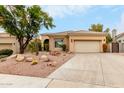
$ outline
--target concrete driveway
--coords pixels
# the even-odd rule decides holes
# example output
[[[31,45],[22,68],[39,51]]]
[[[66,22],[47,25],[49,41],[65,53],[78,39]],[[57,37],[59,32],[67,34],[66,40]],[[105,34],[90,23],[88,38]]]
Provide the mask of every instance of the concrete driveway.
[[[124,87],[124,56],[120,55],[120,54],[102,53],[89,53],[85,54],[74,54],[76,55],[58,69],[46,78],[29,77],[23,76],[12,75],[0,74],[0,87],[16,87],[14,88],[21,87],[25,87],[29,88],[30,87],[49,88],[58,88],[56,87],[65,88],[87,88],[96,88],[115,87]]]
[[[53,80],[51,82],[48,86],[49,87],[124,87],[124,56],[118,54],[102,53],[88,53],[86,54],[76,54],[75,56],[62,66],[50,75],[49,74],[48,78]]]

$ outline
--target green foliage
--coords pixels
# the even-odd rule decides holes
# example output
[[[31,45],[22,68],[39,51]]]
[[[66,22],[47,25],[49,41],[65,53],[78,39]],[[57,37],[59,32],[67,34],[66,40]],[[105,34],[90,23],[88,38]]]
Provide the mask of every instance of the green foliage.
[[[110,29],[108,28],[105,29],[105,31],[103,31],[103,25],[101,24],[92,24],[90,28],[89,27],[89,31],[100,32],[106,32],[107,33],[106,38],[106,43],[108,43],[112,42],[112,38],[110,34]]]
[[[6,6],[0,5],[0,18],[1,16],[2,20],[0,20],[0,27],[4,28],[5,30],[5,31],[14,36],[16,36],[16,37],[18,40],[20,47],[20,53],[24,53],[24,49],[26,48],[28,44],[32,39],[39,31],[41,27],[43,28],[44,26],[47,30],[48,29],[55,27],[54,23],[53,25],[53,21],[52,17],[50,17],[47,13],[42,10],[40,6],[36,5],[31,6],[17,5],[8,5]]]
[[[8,55],[0,55],[0,59],[3,58],[8,57]]]
[[[32,41],[28,44],[28,50],[32,52],[31,53],[39,51],[38,50],[36,46],[36,42]]]
[[[89,31],[102,32],[103,30],[103,25],[101,24],[92,24],[90,28],[89,27]]]
[[[9,49],[4,49],[0,50],[0,59],[3,58],[7,57],[13,54],[13,50]]]
[[[36,43],[31,41],[28,45],[28,47],[27,47],[30,52],[31,50],[31,53],[36,52],[35,44]]]
[[[40,39],[36,39],[33,41],[37,43],[38,51],[41,51],[42,49],[42,44]]]
[[[41,45],[41,40],[37,39],[35,39],[29,43],[28,46],[28,50],[32,52],[30,53],[36,52],[37,56],[38,55],[39,49],[39,45]]]
[[[13,54],[13,50],[9,49],[4,49],[0,50],[0,55],[5,55],[9,56]]]
[[[106,43],[108,43],[112,42],[112,38],[110,34],[110,29],[108,27],[104,32],[108,33],[107,34],[106,39]]]

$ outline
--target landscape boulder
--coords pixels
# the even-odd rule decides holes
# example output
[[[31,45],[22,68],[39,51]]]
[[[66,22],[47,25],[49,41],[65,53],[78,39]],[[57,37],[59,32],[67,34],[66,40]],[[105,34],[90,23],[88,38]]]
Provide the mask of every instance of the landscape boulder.
[[[70,52],[66,52],[69,54],[73,53],[69,51]]]
[[[65,52],[63,55],[64,56],[66,56]]]
[[[16,58],[17,56],[17,54],[13,55],[12,55],[6,58],[9,59]]]
[[[1,62],[3,62],[7,60],[6,58],[2,58],[0,61]]]
[[[31,57],[26,57],[25,61],[28,62],[32,62],[33,58]]]
[[[31,65],[34,65],[38,64],[38,60],[34,59],[33,58]]]
[[[45,61],[43,62],[48,62],[49,60],[48,56],[46,55],[42,55],[40,58],[40,60]]]
[[[24,61],[25,57],[24,56],[19,54],[18,56],[17,54],[16,60],[17,62],[21,62]]]
[[[59,51],[52,51],[51,50],[50,55],[55,56],[57,56],[61,54]]]
[[[55,67],[57,66],[57,62],[55,61],[54,62],[50,62],[46,65],[48,66]]]

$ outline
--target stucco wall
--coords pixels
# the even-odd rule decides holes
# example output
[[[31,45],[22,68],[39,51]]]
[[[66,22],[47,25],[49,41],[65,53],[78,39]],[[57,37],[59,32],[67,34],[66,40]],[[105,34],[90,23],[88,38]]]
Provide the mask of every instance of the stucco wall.
[[[49,47],[50,51],[59,50],[61,50],[61,48],[55,48],[55,39],[62,38],[60,39],[64,39],[64,45],[65,43],[68,50],[69,46],[69,38],[65,36],[50,36],[49,39]]]
[[[124,36],[121,37],[116,39],[116,41],[120,43],[124,43]],[[122,40],[121,41],[121,42],[118,41]]]
[[[119,44],[119,52],[124,52],[124,36],[122,36],[116,39],[116,40]]]
[[[10,36],[9,34],[5,33],[0,33],[0,49],[5,49],[6,48],[11,49],[15,52],[13,53],[18,53],[19,51],[19,46],[18,42],[14,36]]]
[[[56,48],[55,47],[55,38],[63,38],[64,40],[64,42],[69,50],[69,51],[74,52],[74,41],[77,40],[96,40],[100,41],[100,49],[101,47],[100,51],[102,52],[103,48],[102,50],[102,44],[106,42],[106,37],[104,36],[72,36],[68,37],[62,36],[50,36],[49,39],[49,43],[50,45],[49,46],[51,51],[58,49]]]

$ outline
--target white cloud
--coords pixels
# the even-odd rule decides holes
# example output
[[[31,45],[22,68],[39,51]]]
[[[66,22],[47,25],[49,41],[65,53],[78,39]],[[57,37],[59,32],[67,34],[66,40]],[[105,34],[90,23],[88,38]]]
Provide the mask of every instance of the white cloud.
[[[113,12],[119,11],[118,10],[123,8],[123,6],[119,5],[105,5],[100,7],[107,9],[111,9],[112,13]]]
[[[124,13],[122,13],[120,22],[118,23],[116,29],[117,27],[118,33],[124,32]]]
[[[50,5],[52,6],[44,6],[43,9],[47,12],[48,12],[50,16],[55,17],[63,18],[64,17],[68,15],[77,15],[83,12],[84,13],[90,8],[92,7],[87,5],[86,7],[86,5],[82,6],[76,5],[78,6],[74,5],[64,5],[66,6],[58,5],[54,6]]]

